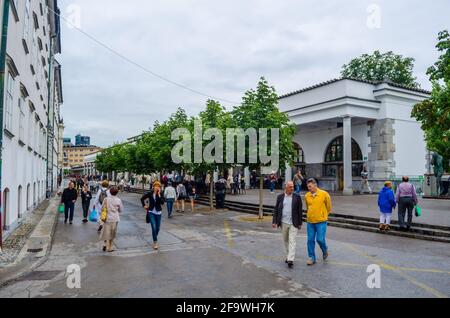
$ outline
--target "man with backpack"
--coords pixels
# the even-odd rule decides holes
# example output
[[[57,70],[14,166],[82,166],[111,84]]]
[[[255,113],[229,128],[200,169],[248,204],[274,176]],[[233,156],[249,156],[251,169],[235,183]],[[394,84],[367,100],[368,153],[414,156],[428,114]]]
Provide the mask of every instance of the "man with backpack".
[[[95,208],[98,214],[99,213],[100,215],[102,207],[104,199],[110,196],[109,189],[109,183],[107,180],[103,180],[105,181],[102,181],[101,186],[97,193],[94,203]],[[99,226],[98,231],[100,232],[102,229],[103,225],[100,219],[101,218],[98,218],[99,222]]]

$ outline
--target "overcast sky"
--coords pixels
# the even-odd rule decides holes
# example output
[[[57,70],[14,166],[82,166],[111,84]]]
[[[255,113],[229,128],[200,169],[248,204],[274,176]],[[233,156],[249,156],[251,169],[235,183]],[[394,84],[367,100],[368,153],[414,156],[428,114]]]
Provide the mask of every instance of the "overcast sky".
[[[239,102],[244,92],[255,86],[260,76],[265,76],[281,95],[285,93],[338,77],[342,66],[352,58],[376,50],[391,51],[416,59],[415,73],[422,88],[431,89],[425,70],[436,61],[437,53],[434,47],[439,30],[450,29],[450,0],[423,1],[419,0],[340,0],[229,0],[225,1],[211,0],[59,0],[61,14],[80,26],[83,31],[98,39],[139,64],[159,74],[204,93],[227,100]],[[195,115],[203,108],[207,98],[182,89],[160,80],[117,57],[62,21],[62,54],[64,103],[62,114],[66,125],[65,136],[74,138],[77,133],[91,136],[91,143],[101,146],[107,146],[138,134],[150,127],[155,120],[164,120],[180,106],[186,109],[189,115]],[[223,102],[224,106],[231,109],[233,104]]]

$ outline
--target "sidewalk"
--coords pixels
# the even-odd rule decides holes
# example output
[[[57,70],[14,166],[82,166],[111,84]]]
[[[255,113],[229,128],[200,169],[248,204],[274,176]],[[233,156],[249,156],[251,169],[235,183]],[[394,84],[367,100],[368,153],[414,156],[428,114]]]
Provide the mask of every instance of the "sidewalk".
[[[370,217],[377,218],[379,217],[377,202],[378,198],[377,195],[362,195],[346,196],[335,194],[331,194],[334,213],[339,214]],[[450,200],[441,200],[419,199],[419,204],[422,208],[422,216],[419,218],[414,217],[413,222],[425,224],[446,226],[450,227]],[[234,195],[227,194],[226,201],[232,201],[259,204],[259,190],[247,190],[246,194]],[[263,205],[274,206],[277,195],[283,192],[279,189],[272,195],[268,190],[264,190],[263,199]],[[397,208],[393,213],[393,220],[398,220]],[[300,195],[304,198],[305,191]]]
[[[48,200],[46,200],[24,220],[22,224],[4,241],[2,253],[0,256],[0,286],[11,280],[21,276],[24,273],[28,272],[40,264],[46,257],[51,247],[51,243],[58,213],[59,196],[56,195]]]

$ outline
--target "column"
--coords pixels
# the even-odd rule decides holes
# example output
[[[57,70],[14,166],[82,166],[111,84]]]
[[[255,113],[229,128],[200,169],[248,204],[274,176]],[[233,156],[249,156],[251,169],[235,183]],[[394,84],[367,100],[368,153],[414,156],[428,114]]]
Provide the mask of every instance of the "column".
[[[217,169],[215,172],[214,170],[213,177],[213,182],[216,183],[218,181],[219,177],[219,172]]]
[[[245,167],[244,170],[244,175],[245,185],[246,189],[249,189],[250,187],[250,171],[248,167]]]
[[[344,180],[344,184],[343,195],[353,195],[352,180],[352,148],[351,125],[351,118],[352,117],[348,116],[343,118],[343,164]]]

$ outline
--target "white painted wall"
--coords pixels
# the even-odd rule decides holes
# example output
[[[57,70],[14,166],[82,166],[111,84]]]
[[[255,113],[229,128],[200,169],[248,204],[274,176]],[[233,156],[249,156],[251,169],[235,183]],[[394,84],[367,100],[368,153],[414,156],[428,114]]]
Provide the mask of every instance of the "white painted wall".
[[[396,151],[394,154],[394,159],[396,163],[395,172],[396,176],[399,177],[406,175],[411,177],[423,175],[426,173],[426,145],[424,140],[424,136],[419,123],[411,121],[396,120],[394,124],[395,133],[394,138],[394,143],[396,146]]]

